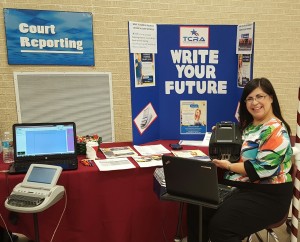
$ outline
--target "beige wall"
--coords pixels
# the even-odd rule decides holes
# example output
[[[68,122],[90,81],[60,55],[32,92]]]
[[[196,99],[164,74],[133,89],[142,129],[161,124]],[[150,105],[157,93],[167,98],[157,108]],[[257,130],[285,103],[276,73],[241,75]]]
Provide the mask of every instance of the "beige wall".
[[[132,140],[130,89],[128,55],[128,44],[127,27],[128,21],[147,22],[161,24],[238,24],[256,22],[255,40],[254,77],[268,77],[274,85],[279,98],[284,116],[291,126],[294,136],[296,132],[296,119],[298,104],[298,91],[300,84],[300,0],[221,0],[137,0],[133,1],[111,0],[43,0],[0,0],[0,8],[14,8],[67,11],[92,12],[93,17],[95,56],[95,67],[43,66],[30,66],[8,65],[7,61],[3,15],[1,10],[0,15],[0,69],[0,133],[11,129],[11,125],[17,121],[13,76],[13,71],[34,71],[38,72],[51,71],[85,71],[112,72],[113,86],[113,98],[115,114],[115,136],[117,141],[127,141]]]

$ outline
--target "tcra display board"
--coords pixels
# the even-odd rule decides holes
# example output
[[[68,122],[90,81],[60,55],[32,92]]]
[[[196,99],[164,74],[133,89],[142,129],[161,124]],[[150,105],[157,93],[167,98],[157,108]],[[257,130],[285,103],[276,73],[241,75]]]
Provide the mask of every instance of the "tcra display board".
[[[202,140],[206,132],[211,131],[212,126],[221,121],[237,121],[237,112],[243,87],[252,78],[253,62],[253,47],[254,25],[251,40],[251,54],[237,54],[237,29],[238,25],[154,25],[157,29],[157,53],[137,53],[138,49],[133,50],[132,45],[130,51],[130,67],[133,132],[133,144],[140,144],[158,139],[193,140]],[[241,79],[239,75],[240,69],[239,59],[245,66],[244,71],[249,72]],[[239,49],[246,43],[243,39],[240,44]],[[244,33],[241,37],[249,38]],[[130,36],[129,41],[132,41],[132,36]],[[151,38],[156,37],[155,33]],[[140,36],[148,35],[144,33]]]

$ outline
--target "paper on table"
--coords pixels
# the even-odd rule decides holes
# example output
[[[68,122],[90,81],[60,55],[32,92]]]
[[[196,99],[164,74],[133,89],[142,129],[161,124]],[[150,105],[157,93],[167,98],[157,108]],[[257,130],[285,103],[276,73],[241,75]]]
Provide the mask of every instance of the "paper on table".
[[[212,132],[206,132],[206,133],[203,140],[202,145],[203,146],[207,146],[208,148],[209,144],[212,134]]]
[[[158,166],[162,166],[162,157],[159,155],[153,155],[149,156],[136,156],[132,157],[138,164],[141,167],[149,167]]]
[[[180,139],[179,144],[183,145],[196,146],[207,147],[209,146],[209,142],[212,134],[211,132],[206,132],[205,137],[204,135],[203,141],[199,140],[181,140]]]
[[[206,154],[199,150],[172,150],[172,152],[175,156],[189,158],[199,156],[197,157],[202,156],[204,156],[202,157],[206,156]]]
[[[136,168],[128,158],[115,158],[113,159],[106,159],[96,160],[94,161],[100,171],[105,171],[120,170]]]
[[[137,156],[138,154],[129,146],[126,146],[122,147],[118,147],[104,148],[100,148],[100,149],[107,159],[108,158],[115,158],[126,157]]]
[[[162,145],[160,144],[157,145],[152,145],[140,146],[134,145],[134,147],[141,155],[146,156],[160,154],[172,153]]]

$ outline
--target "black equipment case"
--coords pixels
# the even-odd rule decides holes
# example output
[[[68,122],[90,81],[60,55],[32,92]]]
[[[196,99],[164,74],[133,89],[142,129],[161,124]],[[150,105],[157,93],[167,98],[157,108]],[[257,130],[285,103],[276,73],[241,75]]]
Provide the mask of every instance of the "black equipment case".
[[[216,124],[216,125],[212,132],[211,138],[209,144],[209,155],[211,159],[223,159],[228,160],[233,163],[239,161],[242,142],[241,132],[238,126],[234,122],[226,121],[221,122]]]

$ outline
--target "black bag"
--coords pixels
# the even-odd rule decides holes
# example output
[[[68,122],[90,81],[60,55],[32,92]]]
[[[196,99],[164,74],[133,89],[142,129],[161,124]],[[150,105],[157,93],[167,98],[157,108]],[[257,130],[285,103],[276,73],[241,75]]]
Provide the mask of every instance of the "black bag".
[[[211,159],[223,159],[228,160],[233,163],[237,162],[239,160],[240,156],[242,141],[241,131],[238,126],[233,122],[227,121],[223,121],[216,124],[215,128],[212,132],[211,138],[209,144],[209,155]]]

